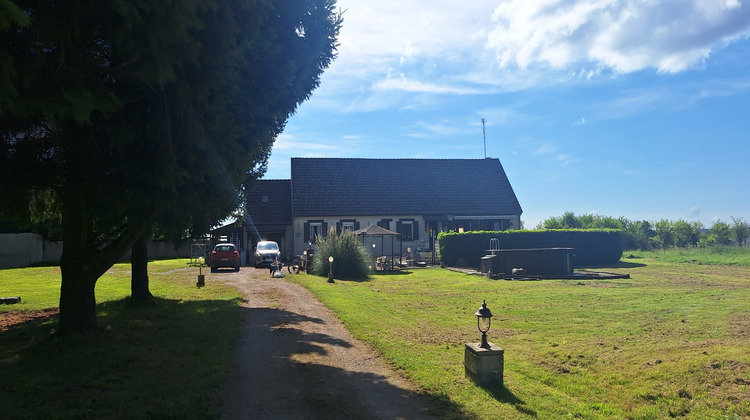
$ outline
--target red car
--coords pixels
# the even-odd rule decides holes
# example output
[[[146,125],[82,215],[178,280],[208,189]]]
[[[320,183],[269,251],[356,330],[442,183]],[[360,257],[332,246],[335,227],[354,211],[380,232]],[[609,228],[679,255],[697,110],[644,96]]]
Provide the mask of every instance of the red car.
[[[210,260],[211,272],[216,272],[218,268],[227,267],[234,268],[235,271],[239,271],[240,267],[240,255],[235,245],[231,243],[221,243],[216,245],[211,254]]]

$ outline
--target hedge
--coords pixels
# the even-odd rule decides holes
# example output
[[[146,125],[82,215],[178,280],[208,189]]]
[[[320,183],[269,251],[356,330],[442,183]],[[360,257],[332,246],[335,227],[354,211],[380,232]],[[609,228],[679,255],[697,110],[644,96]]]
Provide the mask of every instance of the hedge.
[[[604,265],[615,263],[619,261],[623,253],[621,234],[621,230],[607,229],[567,229],[565,230],[542,230],[480,231],[459,233],[455,232],[443,232],[438,235],[439,246],[441,261],[450,266],[455,266],[462,258],[465,265],[479,267],[481,257],[486,255],[492,238],[498,238],[500,249],[547,248],[562,247],[575,248],[573,264],[578,267]]]

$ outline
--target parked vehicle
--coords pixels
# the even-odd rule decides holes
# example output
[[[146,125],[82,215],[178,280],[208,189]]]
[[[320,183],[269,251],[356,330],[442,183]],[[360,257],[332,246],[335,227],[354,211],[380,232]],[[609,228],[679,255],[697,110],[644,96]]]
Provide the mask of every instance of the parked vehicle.
[[[270,267],[275,260],[281,260],[281,253],[278,244],[272,241],[261,241],[257,243],[254,253],[255,259],[254,264],[255,268],[266,267]]]
[[[224,267],[234,268],[235,271],[239,271],[240,267],[240,255],[235,245],[231,243],[219,243],[214,248],[211,254],[210,259],[211,272],[216,272],[220,268],[226,268]]]

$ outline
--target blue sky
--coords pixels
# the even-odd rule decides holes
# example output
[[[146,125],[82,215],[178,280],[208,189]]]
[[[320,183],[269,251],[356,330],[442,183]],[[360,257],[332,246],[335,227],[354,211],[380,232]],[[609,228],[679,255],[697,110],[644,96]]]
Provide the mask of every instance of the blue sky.
[[[275,143],[265,179],[289,179],[290,157],[422,158],[485,158],[481,118],[486,120],[486,156],[500,159],[522,206],[524,226],[532,228],[545,219],[569,211],[656,221],[662,219],[700,221],[709,227],[716,219],[731,223],[731,216],[750,219],[750,0],[496,0],[492,1],[338,0],[344,15],[338,58],[324,74],[319,88],[301,105]]]

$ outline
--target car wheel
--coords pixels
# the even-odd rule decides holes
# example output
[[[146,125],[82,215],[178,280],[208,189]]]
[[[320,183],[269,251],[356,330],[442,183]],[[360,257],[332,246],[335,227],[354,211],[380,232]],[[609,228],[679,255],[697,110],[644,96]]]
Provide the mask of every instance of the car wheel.
[[[240,270],[240,267],[238,266],[237,266],[233,269],[237,272],[241,271]]]
[[[211,270],[209,270],[213,273],[215,273],[217,271],[217,267],[213,266],[211,266]]]

